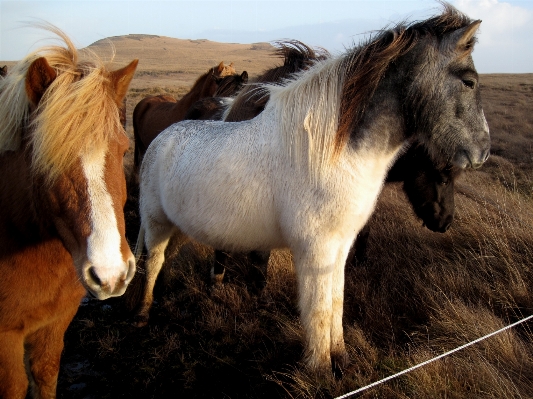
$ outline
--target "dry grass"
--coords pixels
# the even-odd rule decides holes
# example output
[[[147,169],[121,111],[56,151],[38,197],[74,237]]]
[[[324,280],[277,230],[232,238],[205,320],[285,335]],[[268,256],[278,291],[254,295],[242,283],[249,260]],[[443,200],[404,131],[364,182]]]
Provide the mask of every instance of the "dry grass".
[[[246,261],[236,256],[224,286],[211,289],[207,283],[214,251],[195,242],[185,247],[171,265],[166,265],[157,286],[150,325],[139,330],[131,326],[127,297],[98,302],[91,300],[81,307],[67,333],[58,390],[59,398],[100,398],[123,397],[162,398],[331,398],[353,390],[463,344],[532,313],[533,205],[532,158],[533,114],[531,110],[533,75],[482,75],[483,101],[493,140],[493,156],[480,171],[469,171],[460,180],[456,196],[457,213],[453,226],[446,234],[431,233],[412,213],[398,184],[386,185],[371,221],[368,262],[346,266],[344,334],[352,362],[341,379],[321,379],[302,369],[302,329],[298,317],[294,274],[289,252],[276,251],[270,259],[267,288],[259,295],[252,294]],[[360,398],[533,398],[533,334],[530,323],[509,331],[362,394]],[[248,70],[252,76],[280,61],[268,57],[267,46],[225,45],[132,35],[114,39],[119,65],[134,57],[141,58],[140,68],[128,97],[128,132],[131,136],[131,114],[136,103],[145,96],[166,92],[181,97],[197,76],[219,61],[234,62],[238,71]],[[134,242],[137,224],[135,202],[129,201],[126,211],[130,241]],[[193,51],[209,44],[214,52]],[[142,271],[135,278],[130,296],[142,277]],[[180,45],[188,45],[189,52],[179,52]]]

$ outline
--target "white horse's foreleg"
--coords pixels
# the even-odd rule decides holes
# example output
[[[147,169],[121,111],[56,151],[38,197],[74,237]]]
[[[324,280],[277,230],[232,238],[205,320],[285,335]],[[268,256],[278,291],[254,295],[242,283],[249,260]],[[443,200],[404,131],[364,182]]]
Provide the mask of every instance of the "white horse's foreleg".
[[[335,267],[333,271],[332,292],[332,309],[333,315],[332,319],[331,340],[331,357],[334,369],[341,370],[347,366],[349,361],[345,346],[343,335],[343,312],[344,298],[345,270],[346,258],[351,246],[351,241],[348,241],[339,251]]]
[[[326,373],[331,372],[332,360],[335,366],[342,368],[347,364],[347,356],[344,343],[342,319],[343,315],[344,280],[344,265],[349,248],[349,244],[340,246],[322,243],[314,248],[300,251],[295,256],[295,263],[298,285],[300,313],[306,341],[306,364],[311,369]]]
[[[152,222],[150,225],[145,227],[145,243],[148,254],[145,264],[146,276],[146,280],[142,299],[140,307],[135,318],[135,326],[140,327],[145,326],[148,322],[149,316],[149,312],[153,302],[153,290],[158,276],[165,259],[165,250],[173,233],[175,232],[175,227],[170,224],[157,224]]]
[[[305,362],[309,369],[325,372],[331,370],[331,360],[330,356],[331,346],[332,306],[332,294],[333,270],[335,257],[328,257],[316,248],[307,248],[294,253],[294,260],[298,285],[300,315],[305,335]]]

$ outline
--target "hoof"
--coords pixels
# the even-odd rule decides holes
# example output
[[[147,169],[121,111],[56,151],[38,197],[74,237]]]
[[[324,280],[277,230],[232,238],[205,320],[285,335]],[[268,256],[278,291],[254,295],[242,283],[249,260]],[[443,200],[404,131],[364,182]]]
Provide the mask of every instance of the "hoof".
[[[331,357],[332,367],[332,372],[335,378],[339,379],[343,377],[344,373],[344,370],[348,367],[349,363],[349,357],[346,351],[339,353],[332,353]]]
[[[132,324],[132,325],[138,328],[146,326],[148,324],[148,320],[149,320],[148,316],[140,315],[135,316],[133,323]]]
[[[225,269],[220,273],[216,273],[214,270],[214,268],[212,268],[210,274],[210,281],[212,286],[222,285],[223,283],[225,273]]]

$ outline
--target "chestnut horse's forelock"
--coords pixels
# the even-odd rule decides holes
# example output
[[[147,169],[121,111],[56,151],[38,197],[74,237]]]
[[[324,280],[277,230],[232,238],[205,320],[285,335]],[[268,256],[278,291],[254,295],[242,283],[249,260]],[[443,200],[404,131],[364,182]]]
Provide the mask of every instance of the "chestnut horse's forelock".
[[[78,63],[79,54],[67,36],[57,28],[48,28],[63,39],[68,48],[50,46],[31,54],[16,66],[8,76],[0,81],[0,119],[5,121],[0,128],[0,151],[15,150],[20,146],[21,138],[24,130],[31,132],[29,136],[33,147],[32,164],[34,171],[47,177],[47,182],[51,184],[56,177],[69,168],[77,157],[87,153],[105,151],[109,141],[116,138],[111,136],[121,131],[118,107],[113,98],[109,80],[109,73],[101,60],[95,56],[91,56],[91,62]],[[32,61],[40,57],[45,57],[50,67],[56,71],[57,75],[46,91],[34,112],[35,116],[29,121],[30,101],[25,93],[25,78]]]

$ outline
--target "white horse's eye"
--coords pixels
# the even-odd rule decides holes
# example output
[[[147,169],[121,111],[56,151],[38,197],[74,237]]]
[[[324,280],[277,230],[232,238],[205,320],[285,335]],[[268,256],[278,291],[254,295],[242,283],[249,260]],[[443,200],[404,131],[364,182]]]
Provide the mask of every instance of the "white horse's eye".
[[[462,82],[462,84],[466,87],[470,89],[474,89],[475,87],[475,82],[473,80],[467,79],[463,79]]]

